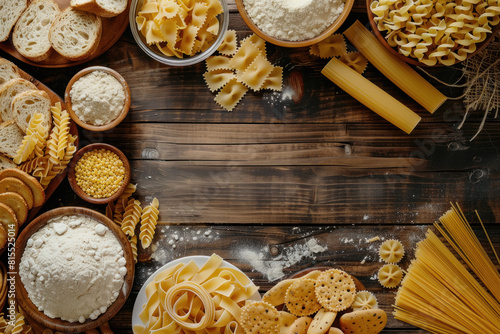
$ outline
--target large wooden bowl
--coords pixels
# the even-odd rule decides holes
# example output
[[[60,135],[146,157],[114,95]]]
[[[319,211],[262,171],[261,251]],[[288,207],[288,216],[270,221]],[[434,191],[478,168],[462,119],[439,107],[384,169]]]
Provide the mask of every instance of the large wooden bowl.
[[[71,187],[78,196],[89,203],[98,204],[105,204],[117,200],[120,195],[124,192],[131,179],[131,169],[129,161],[123,152],[117,148],[111,145],[103,143],[96,143],[85,146],[76,152],[71,162],[68,166],[68,180]],[[98,150],[103,149],[108,150],[114,153],[122,160],[125,170],[124,178],[119,188],[112,196],[104,198],[94,198],[83,191],[78,185],[76,181],[75,171],[75,167],[81,157],[86,153],[94,150]]]
[[[366,0],[367,11],[370,24],[373,32],[380,42],[393,54],[398,58],[403,61],[409,64],[417,66],[426,67],[440,67],[446,66],[438,62],[435,66],[430,66],[420,62],[414,58],[405,56],[389,45],[385,38],[386,34],[378,30],[376,22],[374,20],[374,15],[371,11],[370,6],[373,0]],[[489,34],[483,42],[477,44],[477,48],[475,52],[468,54],[467,59],[471,58],[479,52],[483,50],[487,45],[494,37],[499,30],[500,32],[500,23],[499,25],[494,26],[491,33]]]
[[[72,323],[56,318],[50,318],[38,309],[29,298],[24,286],[19,275],[15,275],[16,293],[16,300],[29,317],[41,325],[56,331],[71,333],[75,333],[84,332],[97,327],[108,321],[121,309],[128,297],[132,288],[134,276],[134,263],[132,251],[130,244],[127,238],[115,223],[102,214],[93,210],[81,207],[61,207],[49,211],[41,215],[32,221],[23,231],[16,240],[15,251],[15,272],[19,273],[19,265],[28,239],[51,219],[58,216],[65,215],[83,215],[91,217],[102,223],[110,229],[117,239],[123,248],[127,271],[122,288],[117,299],[108,309],[95,320],[88,319],[85,323]]]
[[[105,131],[111,129],[120,123],[126,116],[130,108],[131,100],[130,89],[125,79],[116,71],[110,68],[102,66],[91,66],[80,71],[72,77],[67,86],[65,92],[65,100],[67,111],[74,122],[83,128],[92,131]],[[100,71],[111,75],[119,81],[123,87],[125,95],[124,105],[118,117],[109,123],[102,125],[94,125],[83,122],[75,113],[72,108],[72,104],[70,92],[74,83],[83,76],[95,71]]]
[[[261,30],[252,20],[248,15],[246,11],[242,0],[235,0],[238,10],[244,21],[251,30],[259,36],[268,42],[279,46],[288,47],[304,47],[312,45],[320,42],[328,37],[339,29],[350,13],[354,3],[354,0],[346,0],[344,6],[344,10],[331,26],[319,35],[313,38],[305,40],[299,41],[289,41],[277,39],[268,35]]]

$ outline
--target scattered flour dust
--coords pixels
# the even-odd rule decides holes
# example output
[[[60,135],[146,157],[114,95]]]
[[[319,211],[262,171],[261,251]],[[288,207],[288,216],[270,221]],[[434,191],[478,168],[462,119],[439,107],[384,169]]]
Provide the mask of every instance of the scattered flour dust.
[[[249,16],[256,25],[267,34],[278,39],[292,41],[300,41],[316,37],[329,27],[338,17],[342,12],[344,8],[344,0],[243,0],[245,8]]]
[[[265,255],[269,254],[266,246],[259,253],[252,250],[245,249],[240,252],[240,256],[248,262],[254,269],[262,274],[270,281],[278,280],[284,276],[283,269],[291,266],[306,258],[315,258],[315,254],[323,252],[327,250],[327,247],[321,246],[315,238],[311,238],[305,244],[297,244],[291,247],[284,248],[282,252],[279,256],[269,259],[265,259]]]
[[[50,318],[59,318],[71,322],[83,322],[89,318],[93,320],[106,311],[109,306],[116,300],[122,287],[127,269],[122,247],[112,232],[105,226],[89,216],[59,216],[52,219],[29,238],[20,263],[19,275],[31,301]]]

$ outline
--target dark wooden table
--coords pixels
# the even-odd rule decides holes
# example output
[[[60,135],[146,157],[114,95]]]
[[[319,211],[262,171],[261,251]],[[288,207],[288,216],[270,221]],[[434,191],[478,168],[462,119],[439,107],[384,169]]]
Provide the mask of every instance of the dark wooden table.
[[[489,119],[483,131],[473,142],[469,141],[478,128],[483,113],[473,113],[461,130],[456,129],[465,111],[461,101],[448,101],[433,115],[429,114],[370,65],[364,75],[424,118],[411,135],[407,135],[382,119],[335,86],[319,72],[327,61],[309,55],[307,48],[289,49],[268,45],[268,54],[272,64],[284,66],[284,92],[249,92],[233,112],[223,111],[203,82],[204,64],[183,68],[168,67],[152,60],[140,50],[128,29],[119,41],[106,53],[88,64],[64,69],[47,69],[32,67],[13,60],[23,69],[62,95],[70,78],[85,66],[102,65],[116,69],[130,84],[132,99],[131,109],[125,121],[113,130],[105,133],[80,132],[81,145],[96,142],[112,143],[125,152],[132,164],[132,181],[138,184],[137,199],[146,204],[155,196],[160,200],[160,221],[154,243],[158,246],[150,261],[151,251],[140,250],[141,263],[137,264],[134,290],[125,306],[110,323],[115,332],[130,333],[132,307],[139,289],[153,271],[170,260],[185,256],[218,254],[247,273],[264,292],[277,282],[257,270],[261,266],[282,265],[284,277],[311,266],[334,266],[355,275],[368,289],[376,294],[380,306],[390,314],[396,291],[381,288],[374,276],[381,266],[377,252],[380,242],[368,244],[364,241],[375,236],[400,239],[408,251],[401,266],[407,269],[417,242],[423,238],[428,227],[449,208],[450,201],[458,201],[471,218],[474,208],[479,211],[496,246],[500,243],[500,184],[500,120]],[[68,205],[81,205],[104,211],[104,207],[88,204],[77,198],[65,180],[42,210]],[[239,38],[249,35],[249,31],[231,1],[230,28],[237,30]],[[424,333],[390,317],[385,333]],[[295,257],[291,254],[313,239],[326,250]],[[368,22],[362,1],[358,1],[342,31],[356,19]],[[434,69],[432,73],[449,81],[459,73],[452,69]],[[456,96],[462,93],[433,82],[445,95]],[[261,257],[261,262],[251,262],[248,253]]]

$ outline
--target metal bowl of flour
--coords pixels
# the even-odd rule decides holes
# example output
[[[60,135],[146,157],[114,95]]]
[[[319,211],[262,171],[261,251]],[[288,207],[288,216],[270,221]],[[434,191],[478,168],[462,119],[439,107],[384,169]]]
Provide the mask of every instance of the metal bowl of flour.
[[[84,332],[99,327],[108,321],[121,309],[128,297],[132,289],[134,274],[134,261],[131,246],[126,236],[122,232],[119,227],[104,215],[96,211],[81,207],[61,207],[49,211],[41,215],[32,221],[23,231],[16,240],[15,249],[15,272],[19,273],[19,266],[28,241],[32,235],[45,225],[53,218],[63,216],[86,216],[94,219],[108,228],[117,239],[123,250],[123,256],[126,261],[125,267],[127,271],[124,277],[124,281],[116,299],[106,310],[94,320],[88,319],[84,323],[63,321],[59,318],[51,318],[37,308],[30,299],[19,274],[15,275],[16,300],[26,317],[28,322],[31,320],[45,328],[51,329],[55,331],[69,333],[77,333]],[[72,296],[67,296],[69,303]]]
[[[279,46],[295,48],[296,47],[304,47],[313,45],[325,39],[337,31],[342,25],[350,13],[354,3],[354,0],[346,0],[344,4],[344,8],[339,17],[335,20],[331,26],[330,26],[320,34],[313,38],[299,41],[288,41],[275,38],[267,34],[256,25],[246,11],[243,0],[235,0],[238,10],[244,21],[251,30],[259,36],[268,42]]]

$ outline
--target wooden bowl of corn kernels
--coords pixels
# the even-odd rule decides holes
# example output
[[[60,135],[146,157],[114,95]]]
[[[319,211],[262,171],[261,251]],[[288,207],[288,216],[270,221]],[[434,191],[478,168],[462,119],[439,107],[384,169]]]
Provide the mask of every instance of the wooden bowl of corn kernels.
[[[124,153],[117,148],[111,145],[102,143],[96,143],[85,146],[75,153],[74,157],[68,169],[68,180],[71,187],[78,196],[89,203],[98,204],[105,204],[117,200],[126,188],[130,181],[131,175],[131,171],[129,162]]]

